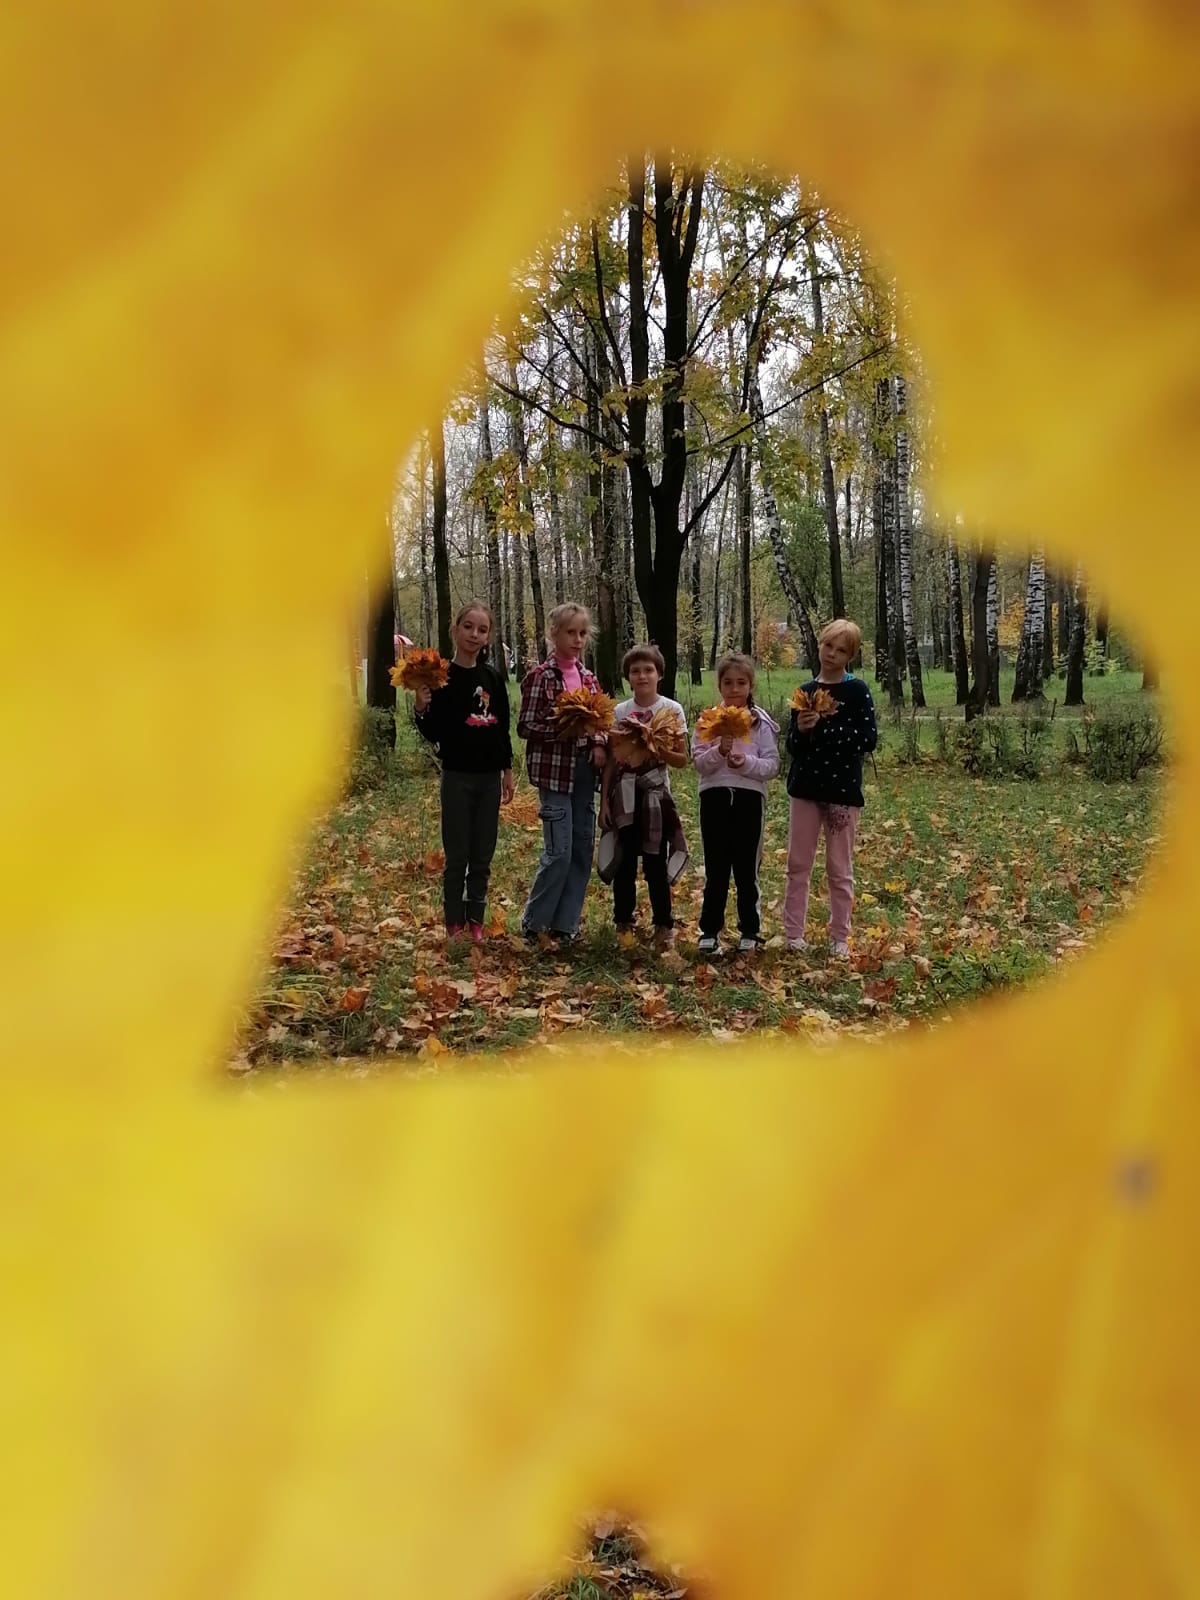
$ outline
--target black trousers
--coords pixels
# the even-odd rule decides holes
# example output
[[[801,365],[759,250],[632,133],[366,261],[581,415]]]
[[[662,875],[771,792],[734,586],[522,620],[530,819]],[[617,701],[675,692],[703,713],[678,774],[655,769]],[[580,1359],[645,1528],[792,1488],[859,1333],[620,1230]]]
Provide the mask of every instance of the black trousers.
[[[441,783],[441,815],[443,848],[445,855],[443,885],[446,926],[462,926],[468,921],[482,923],[493,855],[497,844],[500,803],[501,775],[499,771],[472,773],[442,770]]]
[[[700,922],[701,935],[718,935],[724,927],[731,874],[736,887],[739,933],[744,937],[757,938],[762,930],[758,877],[765,825],[765,797],[758,791],[728,787],[715,787],[700,792],[700,822],[705,864],[705,887]]]
[[[640,853],[655,928],[672,928],[673,924],[671,889],[668,882],[666,839],[659,854],[641,854],[642,794],[637,794],[635,823],[619,831],[621,847],[621,862],[612,881],[614,912],[614,921],[618,924],[633,922],[635,915],[637,866]]]

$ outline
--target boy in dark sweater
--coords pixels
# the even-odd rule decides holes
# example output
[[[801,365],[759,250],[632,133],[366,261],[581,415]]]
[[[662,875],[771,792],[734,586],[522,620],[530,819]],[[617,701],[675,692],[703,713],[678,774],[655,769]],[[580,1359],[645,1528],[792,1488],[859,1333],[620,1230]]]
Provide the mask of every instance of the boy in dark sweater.
[[[823,708],[792,709],[786,745],[791,759],[787,783],[790,799],[789,840],[783,922],[789,950],[807,949],[805,930],[811,877],[819,836],[824,828],[830,900],[830,930],[835,958],[849,957],[848,939],[853,903],[853,845],[863,801],[861,757],[877,748],[877,726],[872,698],[864,680],[848,676],[846,668],[861,647],[861,631],[854,622],[841,618],[825,626],[819,638],[820,675],[802,687],[810,702],[820,696]]]
[[[473,942],[482,943],[486,895],[498,833],[499,807],[513,797],[512,753],[509,704],[504,679],[480,657],[493,631],[490,610],[482,601],[472,601],[459,612],[452,629],[455,650],[445,686],[435,691],[420,688],[416,693],[416,726],[423,737],[437,747],[441,763],[441,821],[445,858],[443,888],[447,937],[458,937],[468,926]]]

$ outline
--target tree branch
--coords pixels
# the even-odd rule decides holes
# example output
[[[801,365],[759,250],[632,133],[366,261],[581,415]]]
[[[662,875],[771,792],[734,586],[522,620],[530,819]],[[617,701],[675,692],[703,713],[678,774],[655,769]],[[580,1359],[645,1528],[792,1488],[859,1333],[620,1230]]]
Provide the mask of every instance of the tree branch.
[[[830,382],[887,350],[890,345],[884,344],[875,348],[791,395],[779,404],[763,412],[764,421]],[[743,426],[703,447],[691,447],[688,453],[697,453],[701,448],[714,450],[727,443],[741,439],[744,435],[753,431],[754,422],[747,422]]]

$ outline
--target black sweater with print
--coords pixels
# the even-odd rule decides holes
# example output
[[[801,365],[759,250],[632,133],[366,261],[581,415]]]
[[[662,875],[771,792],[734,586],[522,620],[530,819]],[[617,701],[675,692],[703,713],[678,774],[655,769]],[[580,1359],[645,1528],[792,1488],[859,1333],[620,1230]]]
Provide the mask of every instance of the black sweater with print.
[[[469,668],[450,663],[446,686],[433,692],[426,714],[416,716],[416,727],[426,740],[437,746],[444,770],[474,773],[506,770],[513,764],[509,703],[504,681],[493,667],[483,662]]]
[[[840,703],[838,713],[821,717],[815,727],[808,732],[797,728],[796,712],[791,712],[786,747],[791,758],[787,782],[788,795],[821,803],[860,807],[865,804],[862,787],[862,756],[877,748],[877,728],[875,710],[869,689],[862,679],[849,677],[838,683],[822,683],[813,678],[802,686],[810,695],[822,687]]]

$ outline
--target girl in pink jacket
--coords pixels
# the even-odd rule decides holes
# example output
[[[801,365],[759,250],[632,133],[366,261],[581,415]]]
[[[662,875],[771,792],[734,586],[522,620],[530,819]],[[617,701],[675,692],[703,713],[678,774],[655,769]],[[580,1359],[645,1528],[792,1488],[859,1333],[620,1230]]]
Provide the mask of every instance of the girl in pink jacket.
[[[749,656],[735,653],[724,656],[717,666],[717,684],[724,704],[749,708],[754,719],[749,737],[706,742],[693,735],[693,760],[699,776],[700,820],[705,867],[705,883],[698,949],[704,955],[719,954],[731,874],[736,886],[740,952],[755,952],[761,943],[761,915],[759,875],[765,831],[766,783],[779,772],[778,725],[752,701],[757,669]]]

